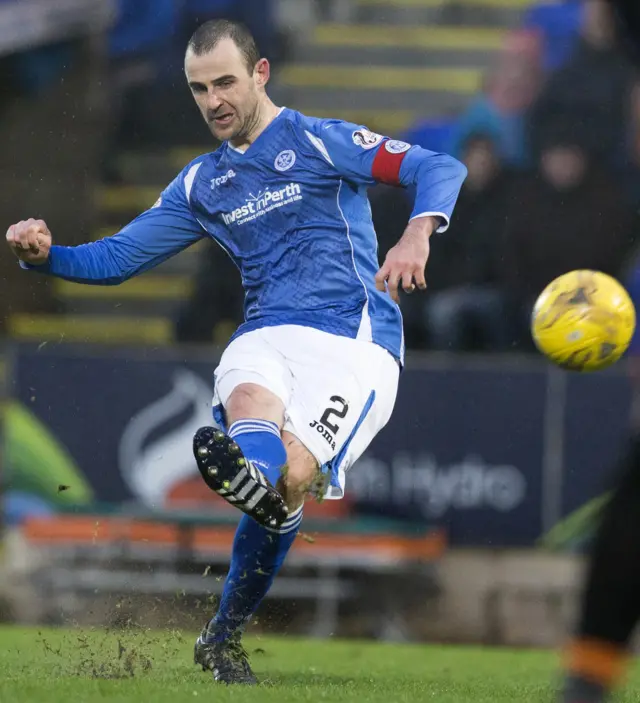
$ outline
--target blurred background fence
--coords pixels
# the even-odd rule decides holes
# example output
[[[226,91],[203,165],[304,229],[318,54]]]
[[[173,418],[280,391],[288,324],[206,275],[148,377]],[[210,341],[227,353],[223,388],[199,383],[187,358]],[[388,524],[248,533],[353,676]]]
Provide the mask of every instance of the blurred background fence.
[[[46,219],[58,244],[78,244],[112,234],[156,200],[160,191],[194,155],[216,148],[190,97],[181,69],[185,42],[197,23],[216,16],[244,19],[274,67],[271,94],[277,102],[313,115],[342,118],[462,159],[470,170],[449,232],[434,240],[426,294],[403,299],[409,357],[394,418],[349,476],[346,500],[310,505],[301,537],[257,627],[390,638],[556,644],[571,622],[576,580],[597,514],[634,423],[633,354],[615,369],[594,376],[568,375],[548,367],[534,352],[527,326],[532,299],[559,273],[582,267],[603,270],[623,280],[638,303],[638,206],[640,202],[640,91],[603,0],[67,0],[0,0],[0,221],[7,225],[30,216]],[[241,318],[242,296],[237,270],[213,243],[202,243],[119,288],[82,286],[23,274],[8,251],[0,257],[0,327],[3,412],[2,480],[4,555],[0,584],[6,618],[22,620],[120,622],[129,617],[166,624],[167,611],[198,627],[226,569],[236,516],[203,487],[189,447],[194,429],[210,422],[212,373],[222,347]],[[412,193],[377,185],[369,191],[382,253],[400,236],[410,212]]]

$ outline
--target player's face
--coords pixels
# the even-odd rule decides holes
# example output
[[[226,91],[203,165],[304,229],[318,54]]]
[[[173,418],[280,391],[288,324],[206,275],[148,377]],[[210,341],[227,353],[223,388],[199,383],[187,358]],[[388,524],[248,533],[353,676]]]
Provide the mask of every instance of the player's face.
[[[241,142],[249,137],[258,122],[260,98],[268,79],[269,65],[265,58],[258,62],[250,74],[245,58],[231,39],[224,39],[210,52],[200,56],[188,51],[185,60],[185,70],[188,82],[195,100],[213,135],[221,141],[230,140]]]

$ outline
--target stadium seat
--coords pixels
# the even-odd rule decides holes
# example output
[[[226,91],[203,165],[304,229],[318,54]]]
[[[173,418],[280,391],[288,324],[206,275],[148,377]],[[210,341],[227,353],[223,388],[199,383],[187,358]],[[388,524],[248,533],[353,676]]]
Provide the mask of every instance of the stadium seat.
[[[162,345],[170,343],[173,338],[173,325],[169,319],[148,317],[143,318],[114,315],[95,315],[15,314],[8,319],[8,333],[14,340],[33,341],[80,342],[106,344],[143,344]]]
[[[179,592],[192,596],[207,596],[220,593],[223,583],[216,575],[224,572],[229,562],[237,517],[216,517],[185,513],[137,509],[130,513],[94,512],[90,509],[83,513],[31,517],[21,524],[20,531],[36,565],[30,579],[48,597],[43,600],[52,614],[64,603],[75,603],[78,608],[91,597],[140,593],[152,596],[174,596]],[[310,601],[315,603],[315,616],[310,627],[310,635],[329,636],[338,632],[338,607],[344,601],[358,601],[360,611],[372,579],[390,574],[398,582],[417,579],[421,586],[413,591],[416,601],[423,601],[437,591],[437,576],[433,568],[445,552],[446,540],[443,530],[361,520],[306,521],[304,531],[296,542],[282,574],[274,584],[268,597],[288,601]],[[386,603],[375,602],[375,617],[380,621],[401,617],[412,605],[404,599],[390,598]],[[138,569],[139,563],[154,564],[153,571]]]

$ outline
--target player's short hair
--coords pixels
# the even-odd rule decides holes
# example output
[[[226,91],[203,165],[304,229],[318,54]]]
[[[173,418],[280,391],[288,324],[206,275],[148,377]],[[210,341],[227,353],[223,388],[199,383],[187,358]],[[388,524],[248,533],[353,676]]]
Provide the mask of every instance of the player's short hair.
[[[192,51],[196,56],[201,56],[213,50],[220,41],[227,38],[231,39],[243,55],[248,70],[251,75],[260,57],[260,53],[254,38],[249,29],[243,23],[225,19],[216,19],[205,22],[196,29],[189,41],[187,49]]]

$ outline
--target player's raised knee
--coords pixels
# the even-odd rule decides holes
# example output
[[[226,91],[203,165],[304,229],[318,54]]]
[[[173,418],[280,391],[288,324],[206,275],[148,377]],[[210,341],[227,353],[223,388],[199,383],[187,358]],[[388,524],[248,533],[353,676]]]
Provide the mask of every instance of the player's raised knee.
[[[238,420],[245,419],[262,419],[276,423],[281,428],[284,416],[284,407],[282,402],[277,396],[267,389],[257,384],[249,383],[244,383],[237,386],[230,395],[225,408],[229,425]]]

